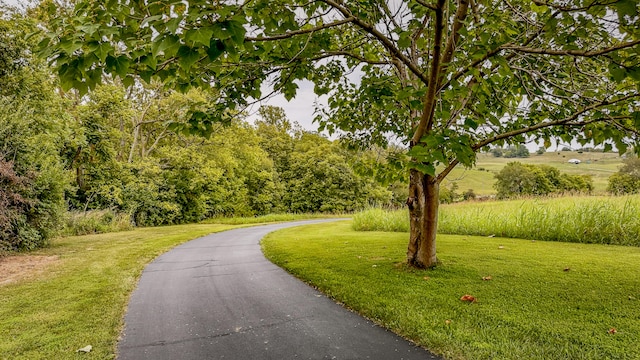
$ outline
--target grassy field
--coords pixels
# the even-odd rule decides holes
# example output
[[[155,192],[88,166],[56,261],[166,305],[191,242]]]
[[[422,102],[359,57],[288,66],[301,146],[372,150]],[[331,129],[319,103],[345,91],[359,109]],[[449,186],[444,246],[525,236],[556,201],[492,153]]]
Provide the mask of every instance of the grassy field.
[[[440,205],[438,232],[449,234],[494,236],[538,240],[627,245],[640,246],[640,195],[616,197],[593,196],[546,198],[532,198],[504,201],[466,202]],[[386,231],[409,232],[408,210],[386,211],[379,209],[371,209],[354,215],[353,228],[362,231]]]
[[[449,186],[454,180],[459,186],[458,192],[462,192],[472,188],[477,195],[485,195],[496,194],[492,186],[495,182],[494,175],[500,171],[507,163],[517,161],[530,164],[546,164],[558,168],[561,172],[575,175],[580,174],[591,175],[594,182],[594,192],[600,194],[605,192],[609,176],[616,172],[622,164],[622,160],[617,153],[605,153],[587,152],[583,153],[571,152],[548,152],[541,155],[532,153],[530,157],[521,159],[507,158],[497,158],[490,154],[479,154],[475,168],[469,170],[459,167],[452,172],[444,182],[444,186]],[[573,157],[583,162],[577,165],[566,162]]]
[[[348,307],[449,359],[640,359],[640,311],[640,248],[579,244],[451,235],[440,235],[438,249],[441,266],[432,271],[419,271],[406,268],[404,260],[408,238],[407,233],[355,232],[349,222],[284,230],[270,235],[263,243],[263,249],[271,260]],[[470,303],[459,300],[464,294],[476,297],[476,302]]]
[[[54,239],[50,247],[27,254],[14,255],[22,260],[35,259],[37,262],[28,262],[29,274],[7,284],[0,281],[0,359],[76,359],[81,357],[96,359],[110,359],[115,357],[116,342],[123,325],[123,317],[130,293],[135,287],[144,266],[160,254],[181,243],[207,234],[247,225],[203,224],[186,225],[136,229],[131,231]],[[298,220],[307,217],[299,215],[292,218],[288,216],[274,216],[262,218],[260,222]],[[91,354],[79,355],[76,350],[91,344],[93,348]],[[236,219],[231,221],[240,224],[255,224],[256,220],[252,218],[244,221]],[[0,266],[10,261],[6,258],[0,258]]]

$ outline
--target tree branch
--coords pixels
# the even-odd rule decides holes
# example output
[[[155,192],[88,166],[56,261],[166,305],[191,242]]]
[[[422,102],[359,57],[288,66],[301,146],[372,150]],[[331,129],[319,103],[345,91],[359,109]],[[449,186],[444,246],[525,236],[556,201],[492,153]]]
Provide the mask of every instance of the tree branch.
[[[341,13],[347,18],[353,18],[351,22],[370,34],[375,38],[391,53],[392,57],[396,57],[414,74],[424,83],[428,84],[429,79],[421,70],[421,69],[401,52],[388,37],[381,33],[372,25],[352,15],[349,9],[334,0],[319,0],[334,8]]]
[[[640,97],[640,93],[633,93],[612,101],[604,100],[598,103],[593,104],[578,111],[566,118],[552,121],[544,122],[514,130],[499,134],[479,142],[471,147],[475,151],[496,141],[528,133],[541,129],[554,126],[563,125],[568,125],[586,112],[596,109],[603,106],[612,105],[633,98]]]
[[[285,39],[290,38],[294,36],[312,33],[315,32],[352,22],[356,19],[352,16],[344,19],[312,28],[308,29],[304,29],[293,31],[287,32],[283,34],[269,36],[249,37],[245,37],[245,41],[273,41]]]
[[[334,51],[328,52],[313,58],[310,60],[315,61],[331,57],[342,56],[350,57],[362,62],[374,65],[387,65],[391,63],[389,61],[379,60],[367,59],[364,57],[347,51],[341,50],[337,50],[339,51]]]
[[[519,46],[511,44],[504,44],[500,49],[511,50],[525,53],[536,54],[557,55],[562,56],[568,56],[591,57],[602,55],[619,50],[635,46],[640,44],[640,40],[637,40],[629,42],[623,43],[610,47],[593,51],[569,50],[556,50],[550,49],[534,48],[523,46]]]
[[[437,7],[431,4],[430,4],[423,0],[416,0],[417,3],[421,5],[434,11],[437,11]]]
[[[443,9],[445,4],[445,0],[438,0],[435,17],[434,34],[434,51],[433,53],[429,79],[427,83],[428,85],[428,90],[425,96],[423,111],[420,121],[412,137],[411,145],[417,144],[425,133],[431,129],[433,122],[433,113],[434,113],[440,68],[441,54],[441,49],[443,38],[444,27],[443,14]]]

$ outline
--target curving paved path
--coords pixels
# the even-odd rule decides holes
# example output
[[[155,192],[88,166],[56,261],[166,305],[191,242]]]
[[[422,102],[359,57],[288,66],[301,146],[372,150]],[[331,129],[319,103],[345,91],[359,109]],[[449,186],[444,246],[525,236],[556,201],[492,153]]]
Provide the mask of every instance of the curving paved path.
[[[438,358],[336,304],[325,296],[290,275],[264,258],[259,245],[260,239],[269,232],[287,227],[324,221],[322,219],[238,229],[210,235],[188,242],[162,255],[146,267],[130,301],[125,319],[125,328],[118,346],[119,360],[166,359],[236,359],[240,360],[265,359],[434,359]]]

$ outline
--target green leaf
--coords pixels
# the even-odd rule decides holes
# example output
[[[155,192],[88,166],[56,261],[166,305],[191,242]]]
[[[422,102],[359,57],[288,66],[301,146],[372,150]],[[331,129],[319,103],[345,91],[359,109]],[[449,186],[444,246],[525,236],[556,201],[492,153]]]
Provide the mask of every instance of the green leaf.
[[[605,143],[604,146],[604,152],[610,152],[612,149],[613,148],[611,144],[609,143]]]
[[[609,70],[613,80],[617,82],[621,82],[626,76],[626,72],[625,68],[617,66],[618,65],[612,64],[611,64],[609,68]]]
[[[626,16],[635,17],[637,13],[637,1],[635,0],[618,0],[615,4],[618,14],[618,15],[622,17]]]
[[[174,56],[177,52],[181,45],[180,40],[176,35],[170,35],[163,38],[155,44],[155,49],[152,49],[153,55],[157,57],[160,53],[164,53],[165,57],[170,57]]]
[[[636,111],[632,113],[632,118],[634,123],[634,127],[638,130],[640,130],[640,111]]]
[[[59,47],[66,53],[71,55],[82,47],[82,43],[68,40],[64,40],[60,42]]]
[[[211,42],[207,51],[208,56],[209,60],[213,61],[215,60],[221,55],[225,52],[225,46],[223,42],[217,39],[211,39]]]
[[[544,14],[548,9],[548,7],[544,5],[539,6],[533,3],[531,5],[531,10],[538,14]]]
[[[96,48],[95,54],[101,62],[105,62],[106,59],[108,55],[112,54],[114,49],[109,43],[101,43],[97,49]]]
[[[116,60],[113,63],[114,70],[116,74],[123,78],[126,76],[129,70],[130,64],[130,60],[125,56],[120,56],[114,59]]]
[[[211,40],[213,33],[213,29],[206,27],[200,28],[190,30],[185,33],[185,39],[188,41],[193,43],[194,45],[199,43],[205,46],[210,46]]]
[[[426,163],[411,163],[411,167],[417,170],[426,175],[435,176],[436,167],[432,164]]]
[[[141,23],[140,26],[143,27],[147,24],[150,23],[154,22],[163,18],[163,15],[153,15],[155,16],[150,16],[145,18]]]
[[[401,32],[399,39],[397,43],[399,48],[407,49],[408,48],[411,46],[411,40],[410,33],[408,32],[403,32],[402,34]]]
[[[472,119],[470,118],[466,118],[465,121],[465,125],[475,130],[478,128],[478,123]]]
[[[165,23],[167,30],[169,30],[172,34],[176,34],[176,33],[181,21],[182,21],[182,17],[175,17],[177,18],[173,18]]]
[[[225,24],[230,34],[231,38],[235,43],[239,45],[244,43],[244,35],[245,37],[246,30],[241,22],[233,20],[225,22]]]
[[[630,77],[636,81],[640,82],[640,66],[635,66],[628,69],[627,73]]]
[[[187,71],[200,59],[200,55],[197,50],[194,49],[187,46],[181,46],[178,51],[177,55],[179,59],[178,62],[180,66],[183,70]]]

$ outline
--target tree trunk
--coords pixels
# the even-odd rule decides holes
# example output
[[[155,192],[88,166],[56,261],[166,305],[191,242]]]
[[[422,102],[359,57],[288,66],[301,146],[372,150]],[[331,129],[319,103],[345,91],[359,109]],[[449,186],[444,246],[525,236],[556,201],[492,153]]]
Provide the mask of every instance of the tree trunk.
[[[436,247],[436,236],[438,216],[439,196],[439,185],[435,177],[423,174],[417,170],[412,169],[410,174],[409,197],[407,200],[410,216],[410,240],[407,253],[407,263],[418,268],[431,268],[437,266]]]

